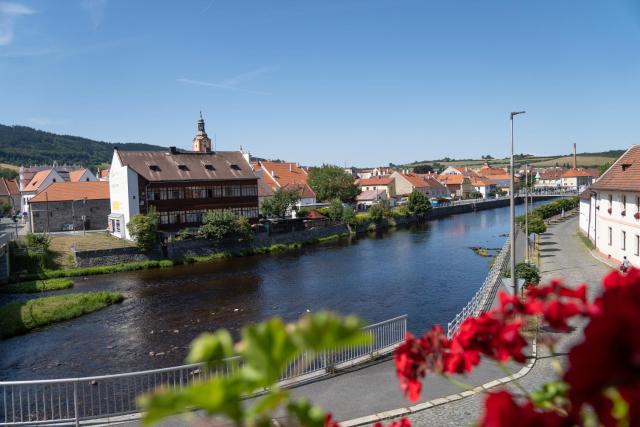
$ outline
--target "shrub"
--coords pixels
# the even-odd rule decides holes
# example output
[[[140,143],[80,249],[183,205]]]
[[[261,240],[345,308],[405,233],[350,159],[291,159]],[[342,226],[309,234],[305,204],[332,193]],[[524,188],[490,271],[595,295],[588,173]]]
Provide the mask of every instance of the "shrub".
[[[328,215],[330,219],[335,220],[339,220],[342,218],[344,209],[342,203],[340,199],[334,198],[330,203],[328,209]]]
[[[239,218],[229,210],[224,210],[218,209],[207,211],[203,219],[203,223],[198,230],[198,236],[204,238],[213,240],[218,242],[229,239],[235,239],[242,241],[250,240],[254,237],[250,225],[247,219],[243,217]]]
[[[0,285],[0,293],[32,293],[50,291],[72,288],[73,284],[73,281],[66,278],[57,278],[55,279],[50,279],[31,281],[6,285]]]
[[[150,251],[154,247],[158,240],[157,236],[158,222],[159,224],[158,216],[154,208],[150,208],[148,214],[137,214],[133,216],[127,225],[127,229],[139,248],[146,252]]]
[[[393,210],[393,215],[397,216],[406,217],[410,215],[411,214],[408,207],[405,205],[403,205],[398,207]]]
[[[371,206],[368,211],[368,218],[372,221],[376,223],[382,221],[384,218],[385,209],[383,205],[379,203]]]
[[[524,279],[526,284],[538,284],[540,280],[540,275],[538,270],[536,266],[522,262],[516,264],[516,274],[519,279]],[[511,277],[510,270],[509,268],[504,274],[504,277]]]
[[[390,218],[388,218],[387,221],[389,227],[396,227],[397,225],[397,224],[396,220],[392,217]]]
[[[346,224],[350,226],[354,226],[358,224],[358,220],[356,216],[354,214],[353,209],[349,208],[344,208],[341,220],[344,224]]]
[[[410,212],[415,215],[422,216],[426,214],[431,207],[431,203],[429,201],[427,197],[424,193],[415,190],[409,195],[407,203],[407,207]]]

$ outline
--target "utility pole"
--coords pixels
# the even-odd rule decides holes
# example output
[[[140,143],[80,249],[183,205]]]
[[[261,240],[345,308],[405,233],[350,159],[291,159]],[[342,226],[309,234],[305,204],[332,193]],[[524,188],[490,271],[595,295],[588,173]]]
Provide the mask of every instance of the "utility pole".
[[[529,183],[528,174],[528,165],[529,164],[525,163],[525,219],[525,228],[526,248],[525,261],[528,265],[529,261],[529,244],[528,221],[528,187]]]
[[[514,290],[514,295],[518,296],[519,294],[516,270],[515,233],[515,197],[514,193],[515,189],[514,180],[515,180],[514,159],[514,132],[513,119],[515,115],[523,114],[526,111],[522,111],[518,112],[510,112],[511,138],[510,177],[510,261],[512,285]]]

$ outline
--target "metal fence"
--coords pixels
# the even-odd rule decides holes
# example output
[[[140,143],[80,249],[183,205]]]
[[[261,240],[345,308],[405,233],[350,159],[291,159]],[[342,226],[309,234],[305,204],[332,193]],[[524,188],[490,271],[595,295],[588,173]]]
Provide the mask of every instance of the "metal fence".
[[[490,309],[501,282],[504,269],[509,267],[507,265],[510,259],[510,241],[508,238],[496,258],[483,284],[473,297],[461,311],[456,315],[452,321],[448,323],[447,334],[451,339],[457,332],[461,324],[469,317],[475,317]]]
[[[135,400],[137,396],[150,392],[161,386],[176,389],[213,376],[228,375],[242,367],[241,357],[226,359],[216,368],[207,369],[201,364],[195,364],[130,373],[90,377],[48,380],[0,382],[0,426],[27,425],[75,425],[114,421],[127,415],[140,413]],[[365,346],[352,346],[329,352],[305,353],[291,363],[281,377],[280,385],[287,386],[329,373],[337,369],[358,363],[390,352],[405,339],[407,315],[366,326],[363,331],[372,337],[372,343]]]

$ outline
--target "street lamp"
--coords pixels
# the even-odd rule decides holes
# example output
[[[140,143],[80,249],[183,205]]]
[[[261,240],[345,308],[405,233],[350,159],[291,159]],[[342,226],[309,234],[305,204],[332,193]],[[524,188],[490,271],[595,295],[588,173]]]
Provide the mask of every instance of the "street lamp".
[[[515,177],[514,172],[514,131],[513,120],[514,116],[525,113],[525,111],[510,112],[511,140],[510,177],[510,246],[511,258],[510,262],[511,266],[511,273],[512,283],[514,290],[514,295],[518,296],[518,286],[516,270],[515,238],[515,201],[514,192],[515,188],[514,181]]]

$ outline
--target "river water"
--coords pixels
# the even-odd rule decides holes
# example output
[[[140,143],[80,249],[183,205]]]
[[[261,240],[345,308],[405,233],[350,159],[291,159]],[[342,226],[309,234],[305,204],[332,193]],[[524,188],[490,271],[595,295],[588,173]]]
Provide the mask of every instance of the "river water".
[[[104,290],[118,290],[126,295],[124,302],[76,319],[49,326],[22,336],[0,341],[0,380],[19,380],[86,376],[151,369],[183,364],[190,341],[202,332],[226,327],[236,334],[243,325],[273,316],[294,320],[306,312],[327,309],[343,314],[354,313],[373,323],[407,313],[409,329],[419,333],[436,322],[445,325],[467,302],[481,285],[488,271],[491,259],[476,255],[469,247],[478,246],[499,249],[505,242],[509,219],[509,208],[497,208],[432,220],[425,224],[372,237],[352,238],[278,255],[254,256],[166,269],[77,278],[73,289],[64,292]],[[0,298],[0,303],[15,301],[27,296],[4,297]]]

